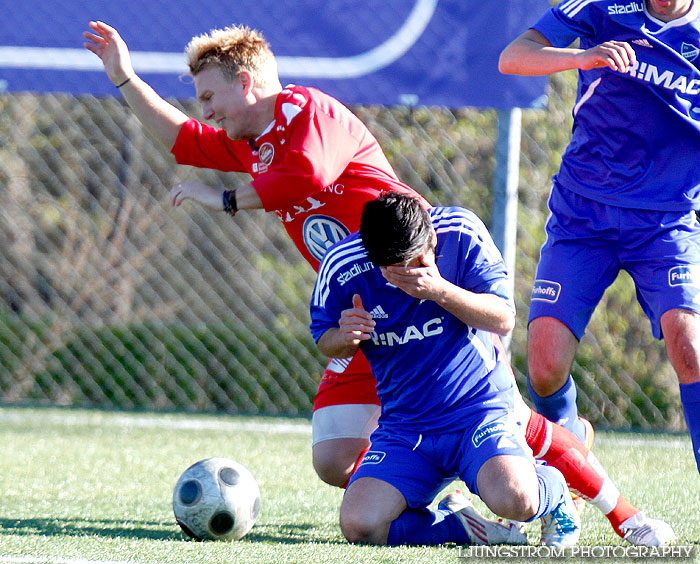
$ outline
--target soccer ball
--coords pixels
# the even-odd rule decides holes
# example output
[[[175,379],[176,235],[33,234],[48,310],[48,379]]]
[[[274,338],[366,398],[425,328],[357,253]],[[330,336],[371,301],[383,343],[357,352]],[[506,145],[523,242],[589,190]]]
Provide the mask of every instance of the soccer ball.
[[[260,510],[260,494],[258,485],[250,471],[238,462],[225,458],[209,458],[197,462],[184,471],[178,480],[173,493],[173,510],[178,524],[189,537],[198,540],[239,540],[249,532],[258,518]]]

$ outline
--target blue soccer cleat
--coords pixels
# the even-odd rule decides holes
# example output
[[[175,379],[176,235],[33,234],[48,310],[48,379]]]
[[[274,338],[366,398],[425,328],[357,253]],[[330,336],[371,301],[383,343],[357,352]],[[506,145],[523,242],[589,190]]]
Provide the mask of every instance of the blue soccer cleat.
[[[556,507],[554,511],[541,518],[542,531],[540,544],[549,546],[560,547],[568,547],[576,545],[580,536],[581,528],[581,523],[579,514],[571,497],[567,492],[564,496],[563,501]]]

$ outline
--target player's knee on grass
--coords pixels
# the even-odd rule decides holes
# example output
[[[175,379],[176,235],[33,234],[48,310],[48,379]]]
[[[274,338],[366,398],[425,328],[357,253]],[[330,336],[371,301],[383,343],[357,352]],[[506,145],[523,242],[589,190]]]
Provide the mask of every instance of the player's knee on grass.
[[[391,521],[388,521],[386,517],[378,514],[367,511],[362,512],[352,511],[343,511],[341,506],[340,521],[341,531],[348,542],[352,543],[379,544],[386,544]]]
[[[355,468],[358,458],[365,450],[370,443],[365,439],[357,438],[327,439],[312,446],[312,460],[314,469],[319,478],[326,483],[333,486],[344,487],[347,483]]]
[[[388,515],[380,505],[349,503],[344,500],[340,510],[340,527],[343,534],[349,543],[386,544],[390,526],[394,516]]]
[[[386,544],[391,524],[406,508],[406,502],[400,491],[383,480],[367,477],[362,477],[352,482],[345,494],[340,509],[340,527],[343,534],[350,543],[362,543],[382,545]]]
[[[530,519],[536,514],[539,507],[539,488],[537,476],[533,462],[527,458],[509,455],[502,455],[491,458],[484,463],[477,474],[477,485],[480,497],[491,511],[497,515],[504,518],[521,521],[526,521]]]

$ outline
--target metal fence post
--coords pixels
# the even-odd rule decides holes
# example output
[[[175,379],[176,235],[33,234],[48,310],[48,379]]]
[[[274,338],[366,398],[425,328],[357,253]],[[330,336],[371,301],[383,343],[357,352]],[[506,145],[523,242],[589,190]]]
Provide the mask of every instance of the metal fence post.
[[[496,167],[494,178],[492,224],[491,228],[493,237],[496,244],[503,256],[506,266],[511,274],[511,295],[514,290],[515,261],[516,255],[517,221],[518,188],[522,115],[521,108],[511,108],[498,111],[498,136],[496,148]],[[504,345],[509,349],[510,337],[503,338]]]

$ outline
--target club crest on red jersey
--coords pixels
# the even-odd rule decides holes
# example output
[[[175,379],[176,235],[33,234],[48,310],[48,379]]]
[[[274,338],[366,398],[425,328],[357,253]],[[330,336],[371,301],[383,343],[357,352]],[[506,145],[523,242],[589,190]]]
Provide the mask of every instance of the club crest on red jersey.
[[[274,147],[271,143],[267,142],[261,145],[258,151],[258,155],[261,164],[261,168],[269,166],[273,161],[275,152]]]

